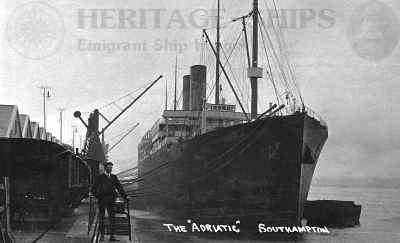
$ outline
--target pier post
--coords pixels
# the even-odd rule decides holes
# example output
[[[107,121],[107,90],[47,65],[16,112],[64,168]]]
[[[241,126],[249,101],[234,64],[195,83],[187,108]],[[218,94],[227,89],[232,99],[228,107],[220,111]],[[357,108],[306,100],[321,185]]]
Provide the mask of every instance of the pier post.
[[[10,202],[9,181],[8,177],[0,177],[1,178],[0,187],[0,222],[2,227],[1,230],[1,235],[4,235],[3,234],[7,237],[9,236],[11,232],[10,219],[9,214],[10,216],[10,211],[9,206],[10,208]]]

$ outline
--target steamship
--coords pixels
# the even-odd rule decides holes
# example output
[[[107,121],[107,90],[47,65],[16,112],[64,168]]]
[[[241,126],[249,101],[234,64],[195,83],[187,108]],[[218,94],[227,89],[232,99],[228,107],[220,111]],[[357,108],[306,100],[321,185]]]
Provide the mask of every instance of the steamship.
[[[216,98],[214,103],[206,102],[207,88],[207,67],[203,65],[195,65],[190,67],[190,75],[183,76],[182,109],[164,110],[161,118],[145,133],[138,146],[137,188],[133,191],[135,203],[153,211],[178,218],[192,219],[207,222],[230,223],[234,220],[240,220],[242,225],[250,225],[261,222],[271,225],[300,225],[312,178],[320,154],[328,135],[328,127],[322,119],[303,104],[299,106],[284,104],[270,104],[264,112],[257,112],[257,80],[263,77],[263,70],[258,65],[258,57],[257,53],[259,20],[258,1],[254,0],[253,9],[249,15],[241,18],[253,18],[253,54],[248,70],[252,91],[250,114],[246,112],[238,99],[241,111],[237,111],[236,105],[227,103],[219,97],[219,87],[215,91]],[[216,57],[217,74],[224,73],[229,83],[229,78],[219,57],[219,38],[215,48],[209,39],[208,41]],[[204,35],[209,38],[205,30]]]

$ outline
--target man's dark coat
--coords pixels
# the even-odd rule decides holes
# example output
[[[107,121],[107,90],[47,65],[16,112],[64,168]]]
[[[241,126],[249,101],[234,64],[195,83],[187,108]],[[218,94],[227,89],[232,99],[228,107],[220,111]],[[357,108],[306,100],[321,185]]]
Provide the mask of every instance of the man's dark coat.
[[[102,174],[97,177],[95,182],[92,188],[92,192],[95,197],[100,201],[105,201],[114,200],[118,197],[118,191],[120,195],[125,198],[126,194],[123,189],[116,175],[111,174],[109,178],[106,174]]]

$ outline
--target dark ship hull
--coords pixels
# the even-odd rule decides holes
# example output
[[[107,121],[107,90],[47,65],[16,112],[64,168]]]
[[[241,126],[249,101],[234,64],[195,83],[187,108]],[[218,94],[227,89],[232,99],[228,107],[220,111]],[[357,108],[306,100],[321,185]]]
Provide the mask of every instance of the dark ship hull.
[[[319,155],[328,136],[327,126],[303,112],[298,112],[292,115],[269,117],[243,124],[218,129],[169,146],[165,146],[139,162],[138,169],[138,185],[136,203],[154,211],[178,218],[198,220],[209,223],[213,222],[233,224],[235,220],[240,220],[242,225],[250,225],[261,222],[271,225],[299,225],[301,220],[311,181]]]

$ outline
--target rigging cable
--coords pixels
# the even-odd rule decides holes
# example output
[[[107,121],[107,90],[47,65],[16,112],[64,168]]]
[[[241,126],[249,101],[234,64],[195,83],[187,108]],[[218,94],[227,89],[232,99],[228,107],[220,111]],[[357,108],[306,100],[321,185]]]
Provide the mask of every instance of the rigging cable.
[[[284,66],[280,63],[279,62],[278,58],[275,54],[276,62],[278,62],[281,72],[280,72],[284,80],[283,79],[287,91],[283,93],[286,94],[286,99],[287,105],[285,109],[286,109],[287,113],[289,113],[294,112],[295,108],[295,107],[292,106],[292,100],[289,99],[289,96],[291,96],[291,98],[294,98],[293,94],[297,94],[299,98],[300,97],[300,93],[299,92],[298,93],[295,85],[295,81],[292,79],[286,79],[288,78],[286,77],[290,77],[290,73],[288,76],[285,75]],[[268,35],[267,31],[265,29],[268,38],[271,44],[273,51],[273,45],[271,40]],[[282,58],[284,62],[286,60]],[[274,31],[275,33],[276,35],[276,31]],[[260,18],[262,18],[261,15]]]
[[[264,21],[261,15],[260,16],[259,14],[262,25],[262,26],[266,34],[267,39],[269,44],[270,44],[272,51],[272,56],[273,58],[274,56],[276,65],[279,67],[280,73],[283,79],[284,80],[282,80],[285,85],[287,90],[291,90],[290,86],[287,79],[286,74],[280,61],[275,49],[272,41],[269,35]]]
[[[139,123],[138,123],[130,129],[125,135],[112,146],[109,148],[108,153],[110,152],[119,144],[131,133],[139,126]]]
[[[304,103],[303,96],[302,98],[300,87],[299,89],[298,85],[293,67],[291,63],[292,62],[289,62],[288,54],[286,57],[287,64],[295,86],[297,90],[299,96],[303,106],[304,108]],[[282,31],[279,25],[278,27],[278,31],[279,29],[280,36],[283,41],[284,47],[285,47],[287,52],[289,51],[289,47],[284,37],[283,39],[283,37]],[[276,3],[275,0],[272,0],[273,2],[274,7],[276,15],[279,16]]]
[[[241,32],[237,38],[228,57],[227,57],[225,52],[224,51],[222,44],[221,46],[221,50],[223,50],[225,58],[226,58],[226,60],[223,66],[224,67],[226,67],[227,64],[229,64],[229,61],[233,53],[233,52],[235,49],[243,33]],[[212,94],[211,91],[207,98],[208,99],[211,94]],[[215,83],[214,81],[213,90],[215,87]]]
[[[268,72],[269,76],[270,79],[273,85],[275,93],[277,100],[278,105],[280,105],[280,99],[277,88],[275,82],[273,74],[273,72],[268,55],[267,48],[265,44],[265,41],[263,33],[261,31],[261,37],[264,49],[266,56],[268,67],[268,68],[270,71]]]
[[[120,108],[117,104],[117,103],[125,98],[129,97],[134,98],[132,95],[137,92],[143,89],[153,82],[154,81],[151,81],[140,87],[132,91],[127,94],[120,97],[119,98],[108,103],[99,108],[98,110],[101,110],[106,108],[112,105],[115,105],[119,107]],[[83,112],[83,114],[87,114],[91,112],[91,111],[87,112]]]
[[[231,72],[231,76],[232,76],[234,81],[236,85],[239,89],[238,89],[242,99],[244,100],[245,97],[244,96],[241,89],[240,89],[237,78],[236,77],[234,72],[233,71],[232,66],[228,61],[227,63],[229,68]],[[226,54],[225,49],[221,47],[222,53],[224,54],[225,58],[227,58]]]
[[[269,19],[271,22],[273,31],[274,31],[276,37],[280,52],[282,61],[283,62],[282,67],[282,73],[284,68],[284,64],[288,65],[287,66],[288,72],[288,77],[290,78],[292,86],[294,87],[295,92],[291,91],[297,94],[299,98],[303,105],[304,107],[304,102],[302,97],[301,92],[296,81],[295,75],[291,63],[289,62],[288,53],[288,46],[284,38],[283,39],[283,34],[281,29],[279,25],[279,19],[277,22],[278,27],[276,27],[269,11],[268,10],[268,15]],[[273,0],[275,13],[279,18],[279,14],[274,0]],[[267,9],[269,9],[268,6],[267,2],[264,0],[264,3]],[[263,22],[263,20],[261,14],[259,12],[259,15]],[[278,32],[276,29],[279,29],[279,34]],[[265,31],[267,32],[266,28]],[[272,46],[272,41],[271,44]]]

